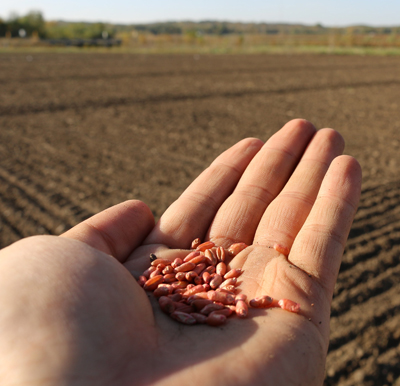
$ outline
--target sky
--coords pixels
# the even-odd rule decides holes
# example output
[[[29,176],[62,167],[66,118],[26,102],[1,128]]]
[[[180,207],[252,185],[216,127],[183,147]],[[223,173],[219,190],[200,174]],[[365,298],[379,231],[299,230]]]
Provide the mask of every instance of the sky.
[[[7,19],[13,11],[21,16],[32,10],[37,10],[41,11],[46,20],[53,20],[103,22],[126,24],[133,24],[153,22],[189,20],[193,21],[210,20],[241,22],[275,22],[298,23],[309,25],[321,24],[325,26],[346,26],[360,24],[375,26],[400,26],[400,0],[263,0],[204,0],[200,1],[186,0],[115,0],[111,1],[99,0],[34,0],[0,0],[0,17]]]

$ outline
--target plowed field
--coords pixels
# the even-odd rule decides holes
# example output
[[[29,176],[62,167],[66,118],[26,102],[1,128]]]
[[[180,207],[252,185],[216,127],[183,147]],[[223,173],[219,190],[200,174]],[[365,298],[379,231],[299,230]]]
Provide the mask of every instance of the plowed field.
[[[332,127],[340,131],[346,141],[346,153],[355,156],[361,162],[364,177],[361,201],[344,256],[332,306],[331,341],[327,364],[325,385],[354,386],[400,385],[400,58],[348,56],[173,56],[104,54],[1,54],[0,62],[0,248],[21,238],[35,234],[58,234],[98,211],[129,198],[137,198],[146,202],[158,218],[166,208],[216,155],[240,139],[249,136],[266,139],[294,116],[306,118],[319,127]]]

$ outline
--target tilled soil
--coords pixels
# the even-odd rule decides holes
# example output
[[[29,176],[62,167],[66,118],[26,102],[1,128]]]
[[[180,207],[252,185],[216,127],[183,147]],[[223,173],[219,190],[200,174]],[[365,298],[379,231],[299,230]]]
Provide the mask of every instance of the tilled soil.
[[[308,119],[319,128],[332,127],[341,132],[347,143],[345,152],[356,157],[363,167],[363,188],[360,206],[347,245],[332,305],[331,340],[327,363],[325,385],[354,386],[400,385],[400,135],[400,57],[268,55],[240,56],[207,56],[96,54],[0,54],[0,248],[21,238],[36,234],[59,234],[82,220],[103,209],[127,199],[134,198],[145,200],[157,218],[185,188],[219,153],[242,138],[250,136],[266,139],[291,118],[300,117]]]

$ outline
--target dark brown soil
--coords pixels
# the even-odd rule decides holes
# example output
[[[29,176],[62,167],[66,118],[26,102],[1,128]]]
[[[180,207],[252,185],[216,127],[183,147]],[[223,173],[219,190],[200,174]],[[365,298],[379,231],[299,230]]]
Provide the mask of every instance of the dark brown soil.
[[[249,136],[266,139],[291,118],[300,117],[310,120],[318,127],[332,127],[340,131],[347,143],[346,153],[355,156],[363,167],[364,180],[361,202],[345,253],[332,307],[331,340],[325,385],[364,386],[400,385],[400,125],[400,57],[322,56],[179,56],[83,54],[0,54],[0,248],[24,237],[36,234],[58,234],[91,215],[109,206],[130,198],[140,199],[148,203],[157,218],[166,208],[216,155],[240,139]]]

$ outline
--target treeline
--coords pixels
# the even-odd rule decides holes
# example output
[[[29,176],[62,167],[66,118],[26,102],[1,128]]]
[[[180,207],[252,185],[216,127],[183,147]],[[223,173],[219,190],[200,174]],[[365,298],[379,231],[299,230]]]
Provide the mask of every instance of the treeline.
[[[246,23],[222,22],[218,21],[184,22],[171,22],[140,24],[124,25],[97,23],[54,21],[45,21],[41,11],[32,11],[24,16],[12,15],[6,20],[0,19],[0,37],[30,37],[34,36],[44,39],[81,38],[85,39],[114,38],[118,33],[135,32],[139,34],[160,35],[187,35],[191,36],[214,35],[226,35],[235,34],[244,35],[248,34],[261,35],[322,35],[334,33],[360,35],[377,34],[381,35],[390,34],[400,34],[400,26],[390,27],[352,26],[341,28],[326,27],[319,24],[311,26],[296,24]]]
[[[5,20],[0,18],[0,37],[30,37],[35,36],[42,39],[59,39],[66,38],[70,39],[75,38],[90,39],[109,38],[113,38],[117,30],[113,25],[103,23],[69,22],[58,21],[54,22],[46,22],[41,12],[37,11],[30,11],[26,16],[11,15],[9,19]]]

